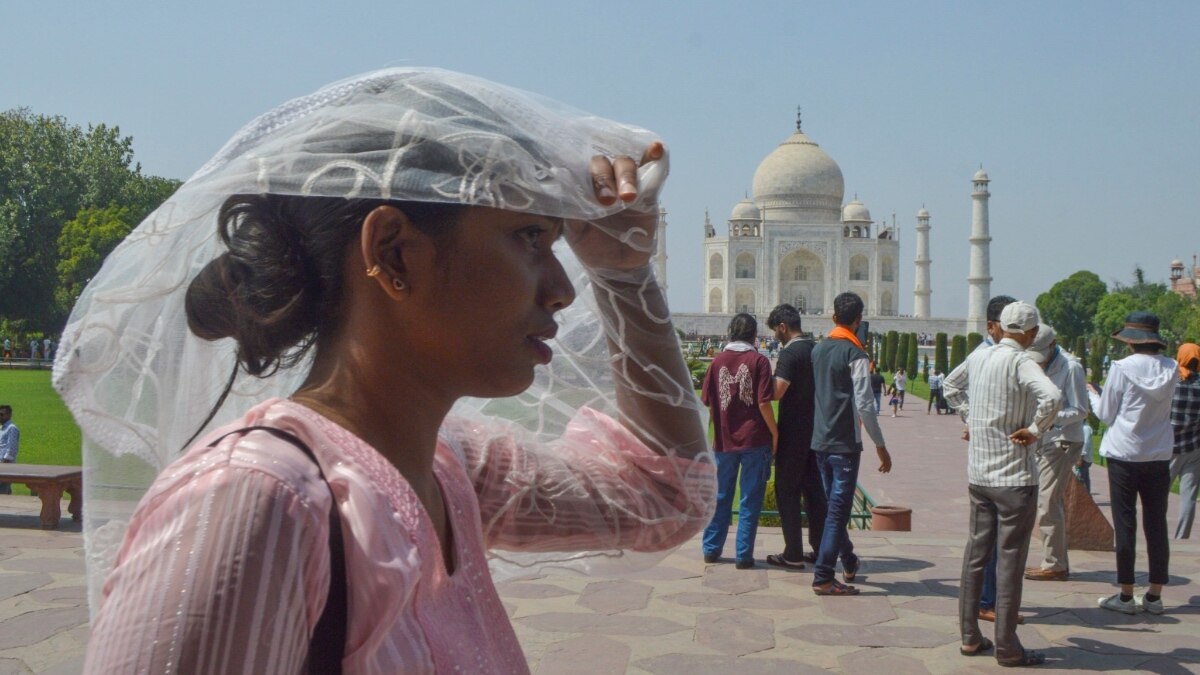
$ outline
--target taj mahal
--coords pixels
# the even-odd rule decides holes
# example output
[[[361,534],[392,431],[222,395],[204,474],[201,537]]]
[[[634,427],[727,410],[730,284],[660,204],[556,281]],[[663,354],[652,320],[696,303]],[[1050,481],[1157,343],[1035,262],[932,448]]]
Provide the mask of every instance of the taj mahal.
[[[867,206],[855,198],[847,203],[841,167],[803,131],[798,113],[794,132],[760,163],[753,177],[751,196],[735,204],[726,225],[717,227],[706,212],[703,228],[703,313],[674,313],[675,324],[687,333],[723,335],[733,314],[744,312],[757,316],[761,325],[774,305],[787,302],[809,315],[831,314],[834,296],[851,290],[863,298],[871,330],[959,334],[984,331],[986,302],[990,296],[988,210],[989,178],[982,168],[972,178],[973,215],[970,239],[970,263],[967,317],[941,318],[930,317],[930,212],[923,207],[915,216],[916,248],[913,316],[903,317],[898,313],[900,249],[897,224],[873,220]],[[666,279],[665,218],[663,214],[656,263],[659,279]],[[807,322],[805,329],[827,331],[826,325]]]

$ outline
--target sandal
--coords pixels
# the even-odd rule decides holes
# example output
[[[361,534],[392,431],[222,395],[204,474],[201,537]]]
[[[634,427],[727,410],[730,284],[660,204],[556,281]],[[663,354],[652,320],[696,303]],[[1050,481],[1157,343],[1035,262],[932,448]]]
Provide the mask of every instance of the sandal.
[[[860,591],[856,587],[848,586],[833,579],[827,587],[815,586],[812,587],[815,594],[819,596],[849,596],[858,595]]]
[[[854,581],[861,565],[861,559],[856,557],[853,566],[848,565],[843,561],[843,581],[848,584]]]
[[[804,569],[806,564],[802,561],[798,562],[787,561],[782,554],[771,554],[766,556],[765,560],[769,565],[786,568],[799,569]]]
[[[960,655],[970,657],[982,655],[990,652],[994,648],[994,643],[986,637],[983,637],[981,642],[972,649],[968,650],[966,646],[960,646]]]
[[[1036,666],[1045,663],[1046,659],[1045,654],[1031,650],[1025,650],[1021,656],[1015,659],[1004,659],[1006,660],[997,659],[998,665],[1004,667],[1019,667]]]

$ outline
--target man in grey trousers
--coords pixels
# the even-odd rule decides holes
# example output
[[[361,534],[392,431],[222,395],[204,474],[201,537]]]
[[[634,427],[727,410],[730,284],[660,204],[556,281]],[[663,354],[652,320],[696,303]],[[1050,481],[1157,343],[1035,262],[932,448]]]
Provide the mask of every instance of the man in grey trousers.
[[[1024,650],[1016,633],[1024,569],[1037,506],[1036,448],[1040,437],[1051,427],[1063,400],[1060,392],[1025,351],[1037,336],[1039,319],[1036,307],[1017,301],[1004,308],[999,319],[1005,337],[992,349],[973,352],[966,362],[947,377],[942,387],[949,405],[966,414],[969,429],[968,470],[970,508],[969,537],[964,553],[959,604],[963,656],[975,656],[989,652],[994,645],[999,666],[1033,666],[1045,662],[1044,654]],[[998,558],[995,645],[980,633],[978,608],[986,562],[998,544]]]

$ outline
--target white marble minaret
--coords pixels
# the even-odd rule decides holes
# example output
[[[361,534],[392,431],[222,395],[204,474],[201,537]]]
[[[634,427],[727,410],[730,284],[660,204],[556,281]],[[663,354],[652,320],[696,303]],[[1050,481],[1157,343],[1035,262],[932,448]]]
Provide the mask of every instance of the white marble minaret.
[[[667,277],[667,261],[666,244],[667,212],[664,208],[660,207],[658,218],[656,236],[656,253],[654,257],[654,266],[656,278],[665,295],[668,286]]]
[[[988,200],[990,196],[988,185],[990,181],[982,166],[973,177],[973,211],[970,241],[971,247],[968,283],[969,287],[967,323],[967,331],[986,334],[986,309],[990,294],[990,283],[992,279],[990,272],[989,247],[991,239],[989,232]]]
[[[915,277],[914,292],[914,316],[918,318],[930,318],[930,297],[931,293],[929,245],[930,214],[923,206],[917,214],[916,239]]]

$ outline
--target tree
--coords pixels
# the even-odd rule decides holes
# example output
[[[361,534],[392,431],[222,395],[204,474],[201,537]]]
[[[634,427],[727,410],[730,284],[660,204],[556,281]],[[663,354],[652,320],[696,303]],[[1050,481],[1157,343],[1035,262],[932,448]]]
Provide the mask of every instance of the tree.
[[[77,215],[63,226],[58,242],[59,261],[57,265],[58,281],[55,298],[62,313],[67,314],[84,287],[100,268],[105,257],[129,234],[135,224],[129,207],[110,206],[105,208],[90,207],[80,210]]]
[[[907,333],[907,341],[908,345],[907,358],[905,362],[904,367],[909,376],[915,378],[918,372],[918,356],[919,352],[918,337],[916,333]]]
[[[966,345],[966,338],[961,335],[955,335],[952,339],[951,346],[950,361],[948,371],[954,369],[964,361],[967,352]]]
[[[64,118],[35,115],[25,108],[0,113],[0,249],[6,252],[0,260],[0,315],[27,322],[29,329],[51,331],[59,329],[65,314],[57,301],[59,238],[65,224],[85,208],[130,207],[129,220],[136,222],[178,186],[178,182],[141,175],[140,167],[133,164],[132,138],[120,136],[119,128],[102,124],[85,128],[69,124]]]
[[[893,371],[896,367],[900,341],[898,332],[890,329],[886,334],[885,342],[884,369],[888,371]]]
[[[949,372],[948,345],[948,338],[947,334],[943,332],[938,332],[935,337],[935,369],[940,373],[945,374]]]
[[[973,351],[975,349],[982,343],[984,338],[981,334],[974,332],[970,332],[966,337],[966,342],[965,344],[967,352]]]
[[[1053,326],[1066,344],[1070,344],[1074,338],[1092,333],[1092,317],[1100,300],[1108,291],[1106,284],[1094,273],[1089,271],[1078,271],[1067,278],[1054,284],[1051,289],[1037,297],[1036,305],[1042,317],[1043,322]]]

